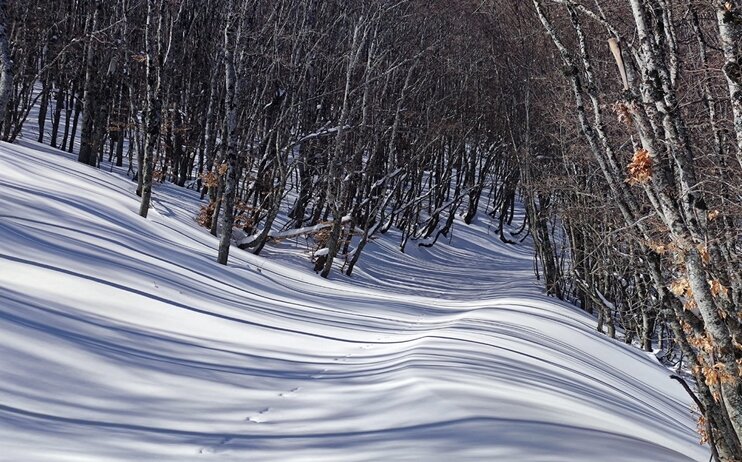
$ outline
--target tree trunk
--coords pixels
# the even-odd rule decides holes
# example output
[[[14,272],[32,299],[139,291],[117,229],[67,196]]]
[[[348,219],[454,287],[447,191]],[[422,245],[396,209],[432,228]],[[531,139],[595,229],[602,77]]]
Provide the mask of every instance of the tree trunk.
[[[13,85],[13,65],[11,58],[9,47],[9,40],[7,31],[6,0],[0,0],[0,123],[6,119],[6,113],[7,107],[12,97]]]
[[[223,197],[223,211],[221,231],[217,261],[221,264],[227,265],[234,222],[234,210],[238,184],[239,161],[236,130],[237,126],[237,77],[234,53],[236,29],[236,20],[233,1],[229,2],[229,19],[224,31],[225,54],[225,124],[227,139],[226,159],[227,167]]]
[[[140,174],[142,182],[141,195],[140,216],[147,218],[151,200],[154,157],[159,142],[161,119],[160,81],[161,51],[160,43],[162,14],[161,10],[155,19],[156,10],[155,0],[148,0],[148,8],[145,38],[146,46],[146,68],[147,90],[145,133],[145,146],[143,156],[143,170]],[[154,24],[157,19],[158,24]]]
[[[97,154],[94,150],[95,146],[93,129],[94,131],[95,111],[99,110],[97,98],[97,71],[95,61],[95,40],[92,35],[97,31],[100,13],[102,6],[102,0],[95,0],[94,12],[88,32],[89,36],[86,47],[85,68],[85,80],[83,90],[83,110],[82,108],[83,121],[81,133],[80,150],[78,156],[78,161],[85,164],[91,165],[95,165]]]
[[[55,148],[57,147],[59,128],[61,116],[65,101],[63,89],[57,88],[55,101],[54,105],[55,104],[52,122],[52,129],[51,134],[50,145]]]

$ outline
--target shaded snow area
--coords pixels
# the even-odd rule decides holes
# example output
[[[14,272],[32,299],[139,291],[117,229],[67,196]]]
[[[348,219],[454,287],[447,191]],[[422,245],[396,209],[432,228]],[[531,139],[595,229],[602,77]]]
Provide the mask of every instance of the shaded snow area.
[[[330,281],[315,276],[301,246],[288,243],[268,250],[264,259],[233,248],[228,269],[215,263],[217,240],[194,224],[199,199],[195,193],[164,184],[156,188],[154,208],[147,220],[139,218],[135,184],[125,177],[84,166],[49,148],[24,141],[19,145],[0,146],[0,461],[468,461],[707,461],[708,450],[698,445],[690,399],[653,357],[596,333],[592,318],[543,294],[533,276],[532,250],[526,245],[507,246],[499,242],[483,216],[470,228],[458,223],[452,237],[427,250],[410,243],[407,255],[399,252],[393,234],[370,243],[352,279],[335,271]]]

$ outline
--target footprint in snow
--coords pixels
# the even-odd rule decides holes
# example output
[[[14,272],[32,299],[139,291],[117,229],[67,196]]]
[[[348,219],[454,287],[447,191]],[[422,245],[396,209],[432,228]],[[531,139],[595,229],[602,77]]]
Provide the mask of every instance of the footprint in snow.
[[[266,417],[265,416],[271,409],[272,408],[268,407],[261,410],[255,415],[248,417],[245,419],[247,422],[258,423],[262,423],[267,421]]]
[[[290,397],[296,394],[300,389],[300,387],[295,387],[287,392],[283,392],[278,394],[279,397]]]
[[[216,454],[223,451],[219,448],[229,443],[233,438],[231,437],[225,437],[219,441],[215,447],[204,447],[199,450],[199,454]]]

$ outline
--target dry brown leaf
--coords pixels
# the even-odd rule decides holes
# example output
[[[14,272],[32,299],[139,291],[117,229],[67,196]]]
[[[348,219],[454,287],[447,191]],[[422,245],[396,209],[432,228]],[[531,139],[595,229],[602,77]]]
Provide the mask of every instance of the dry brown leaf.
[[[207,205],[201,206],[199,213],[196,218],[197,223],[201,226],[206,228],[210,228],[215,205],[214,203],[210,203]]]
[[[646,183],[651,179],[652,173],[652,158],[648,150],[642,148],[635,153],[630,164],[627,165],[629,177],[626,181],[630,184],[642,184]]]
[[[711,257],[707,247],[703,244],[699,244],[697,247],[698,250],[702,260],[705,265],[709,264],[711,260]]]
[[[729,289],[722,284],[719,280],[710,280],[708,281],[712,295],[715,297],[723,296],[723,297],[728,299]]]
[[[710,441],[709,435],[707,431],[707,421],[704,415],[700,414],[697,420],[697,431],[700,436],[700,445],[704,445]]]
[[[672,283],[669,288],[671,292],[675,295],[679,297],[684,296],[691,291],[691,289],[688,281],[685,277],[677,280]]]
[[[633,112],[635,108],[633,103],[621,100],[616,102],[612,107],[613,111],[617,116],[619,122],[626,125],[627,127],[632,128],[633,126],[632,112]]]
[[[670,245],[665,244],[657,242],[653,242],[651,241],[647,243],[647,247],[648,247],[657,254],[659,255],[663,255],[666,253],[670,250]]]
[[[712,366],[705,366],[701,369],[704,375],[706,384],[712,387],[718,384],[724,384],[733,383],[735,379],[727,370],[724,364],[718,362]]]
[[[206,172],[201,174],[201,178],[204,185],[209,188],[214,188],[218,186],[219,182],[219,176],[214,172]]]

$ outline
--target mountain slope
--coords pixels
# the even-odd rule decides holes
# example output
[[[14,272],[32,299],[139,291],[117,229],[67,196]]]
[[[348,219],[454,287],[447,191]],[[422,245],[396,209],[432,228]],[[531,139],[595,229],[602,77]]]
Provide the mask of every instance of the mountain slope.
[[[215,264],[216,240],[192,222],[199,199],[192,192],[165,185],[155,191],[155,208],[147,220],[138,217],[134,184],[121,176],[86,167],[49,148],[28,142],[21,145],[0,144],[0,417],[0,461],[199,460],[364,461],[381,460],[624,461],[707,461],[708,449],[698,446],[688,396],[651,357],[596,333],[593,320],[578,310],[542,295],[532,275],[531,250],[526,246],[505,246],[488,233],[487,222],[455,227],[452,242],[399,254],[392,239],[382,238],[370,246],[353,278],[320,279],[306,269],[299,243],[269,250],[267,259],[234,250],[228,268]]]

